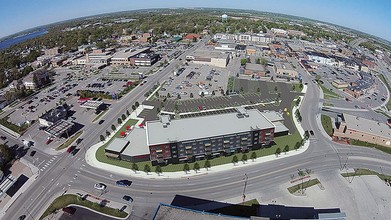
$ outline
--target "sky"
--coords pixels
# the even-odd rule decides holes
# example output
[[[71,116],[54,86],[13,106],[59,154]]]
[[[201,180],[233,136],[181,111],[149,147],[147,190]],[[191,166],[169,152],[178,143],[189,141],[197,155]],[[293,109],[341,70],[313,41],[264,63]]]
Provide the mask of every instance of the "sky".
[[[192,7],[207,7],[222,8],[251,9],[261,11],[272,12],[298,16],[314,19],[347,27],[380,37],[387,40],[391,41],[391,0],[277,0],[0,0],[0,38],[31,28],[44,25],[75,18],[111,12],[134,10],[138,9],[159,8]]]

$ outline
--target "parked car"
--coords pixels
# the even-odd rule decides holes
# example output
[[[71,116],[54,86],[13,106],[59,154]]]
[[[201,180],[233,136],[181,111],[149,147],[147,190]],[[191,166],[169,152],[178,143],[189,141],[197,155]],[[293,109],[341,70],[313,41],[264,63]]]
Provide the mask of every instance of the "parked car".
[[[132,183],[132,181],[126,180],[120,180],[116,181],[116,184],[120,186],[130,186]]]
[[[310,134],[313,135],[314,135],[314,134],[313,130],[310,130]]]
[[[105,184],[101,183],[96,183],[94,186],[95,189],[100,190],[105,190],[107,186]]]
[[[6,136],[2,136],[0,137],[2,140],[6,140],[7,139]]]
[[[21,215],[23,216],[19,216],[18,220],[24,220],[26,217],[26,215]]]
[[[133,202],[133,200],[130,196],[124,195],[122,199],[129,202],[129,203]]]

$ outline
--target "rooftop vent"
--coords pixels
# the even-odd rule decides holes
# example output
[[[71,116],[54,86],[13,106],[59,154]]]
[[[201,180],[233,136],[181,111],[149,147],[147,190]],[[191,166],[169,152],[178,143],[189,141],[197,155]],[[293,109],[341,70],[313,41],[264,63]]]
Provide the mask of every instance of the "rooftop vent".
[[[238,118],[249,117],[249,114],[248,114],[246,109],[242,107],[237,107],[236,109],[238,112],[237,116]]]
[[[170,116],[168,115],[161,115],[160,118],[160,120],[163,126],[163,128],[167,128],[170,123]]]

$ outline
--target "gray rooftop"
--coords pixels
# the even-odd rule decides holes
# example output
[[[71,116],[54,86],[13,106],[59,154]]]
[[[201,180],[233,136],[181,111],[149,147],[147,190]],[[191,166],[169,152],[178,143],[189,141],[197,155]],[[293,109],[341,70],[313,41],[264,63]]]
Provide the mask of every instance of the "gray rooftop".
[[[50,135],[52,135],[58,137],[62,135],[65,132],[71,128],[74,124],[73,122],[69,122],[65,120],[62,119],[56,122],[52,125],[45,129],[45,132]]]
[[[151,48],[148,47],[144,47],[146,48],[136,49],[127,49],[120,51],[116,52],[113,56],[112,58],[128,58],[132,57],[149,49]]]
[[[343,114],[345,121],[347,124],[347,128],[352,130],[356,130],[370,134],[380,136],[389,139],[391,139],[391,130],[389,126],[387,124],[359,117],[352,115],[347,114]]]
[[[147,132],[147,141],[148,145],[153,145],[171,142],[183,141],[217,136],[249,131],[253,129],[260,129],[273,128],[275,127],[272,122],[265,117],[262,113],[255,109],[247,111],[249,117],[238,118],[236,113],[217,115],[212,115],[193,118],[187,118],[183,119],[171,120],[170,124],[165,129],[160,121],[152,121],[146,122]]]
[[[80,104],[80,107],[95,109],[96,109],[102,105],[103,103],[103,101],[88,100]]]
[[[290,63],[286,62],[275,62],[274,65],[277,69],[283,69],[290,70],[294,70]]]
[[[129,141],[123,138],[115,138],[105,149],[105,150],[109,150],[114,152],[118,152],[119,153],[123,151],[125,147],[129,144]]]
[[[263,111],[262,114],[272,122],[275,123],[273,122],[279,121],[283,121],[284,119],[282,115],[278,112],[274,111]]]
[[[275,133],[285,132],[288,131],[289,133],[289,130],[285,125],[278,121],[276,121],[272,123],[275,125]]]
[[[130,143],[125,149],[122,153],[123,155],[130,156],[149,155],[149,149],[147,143],[146,136],[146,132],[144,128],[139,128],[135,127],[125,139],[130,141]]]
[[[153,219],[154,220],[181,220],[185,219],[198,220],[226,220],[245,219],[249,219],[247,218],[232,216],[221,215],[212,213],[198,211],[172,206],[170,205],[160,204],[156,213]]]
[[[246,69],[256,71],[266,71],[266,70],[265,66],[261,64],[247,63],[245,67]]]
[[[224,52],[212,49],[198,49],[190,54],[190,55],[195,57],[195,58],[199,57],[200,58],[212,58],[225,59],[230,55]]]

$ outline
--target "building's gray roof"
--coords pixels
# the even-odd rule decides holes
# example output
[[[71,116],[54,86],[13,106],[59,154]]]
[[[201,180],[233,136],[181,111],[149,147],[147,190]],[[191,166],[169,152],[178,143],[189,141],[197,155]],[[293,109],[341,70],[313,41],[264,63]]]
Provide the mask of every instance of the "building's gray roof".
[[[154,220],[181,220],[185,219],[200,220],[226,220],[245,219],[249,219],[247,218],[233,216],[221,215],[212,213],[204,212],[178,207],[172,206],[170,205],[160,204],[156,213],[153,219]]]
[[[128,58],[132,57],[149,49],[151,48],[148,47],[144,47],[146,48],[136,49],[126,49],[122,51],[119,51],[114,54],[112,58]]]
[[[130,143],[125,149],[122,153],[122,155],[131,156],[133,156],[146,155],[150,153],[149,150],[147,143],[146,136],[146,132],[144,128],[137,128],[135,127],[126,138],[126,139],[130,141]]]
[[[276,62],[275,61],[274,66],[278,69],[293,70],[294,70],[290,63],[286,62]]]
[[[262,114],[272,122],[274,123],[274,122],[278,121],[282,121],[284,120],[283,116],[279,113],[275,111],[263,111]]]
[[[205,49],[199,49],[190,54],[196,58],[210,58],[225,59],[230,55],[224,52],[220,51],[219,51],[212,49],[211,50]]]
[[[103,103],[102,101],[101,101],[88,100],[86,101],[81,104],[80,103],[80,107],[95,109],[99,108]]]
[[[167,128],[163,128],[163,124],[159,121],[152,121],[146,122],[148,144],[153,145],[171,142],[183,141],[230,134],[244,132],[252,129],[263,129],[275,127],[262,113],[255,109],[247,111],[249,117],[238,118],[236,113],[217,115],[213,115],[193,118],[189,118],[174,120],[171,121]]]
[[[382,137],[389,139],[391,139],[391,130],[389,126],[387,124],[359,117],[352,115],[347,114],[343,114],[348,129],[353,130],[355,130]]]
[[[128,145],[129,141],[123,138],[116,138],[104,149],[109,150],[115,152],[121,153],[126,146]]]
[[[45,129],[45,132],[50,135],[52,135],[58,137],[62,135],[65,132],[70,129],[71,129],[74,124],[73,122],[69,122],[65,120],[62,119],[56,122],[52,125]]]
[[[289,130],[285,125],[278,121],[276,121],[272,123],[275,125],[275,133],[285,132],[288,131],[289,133]]]

